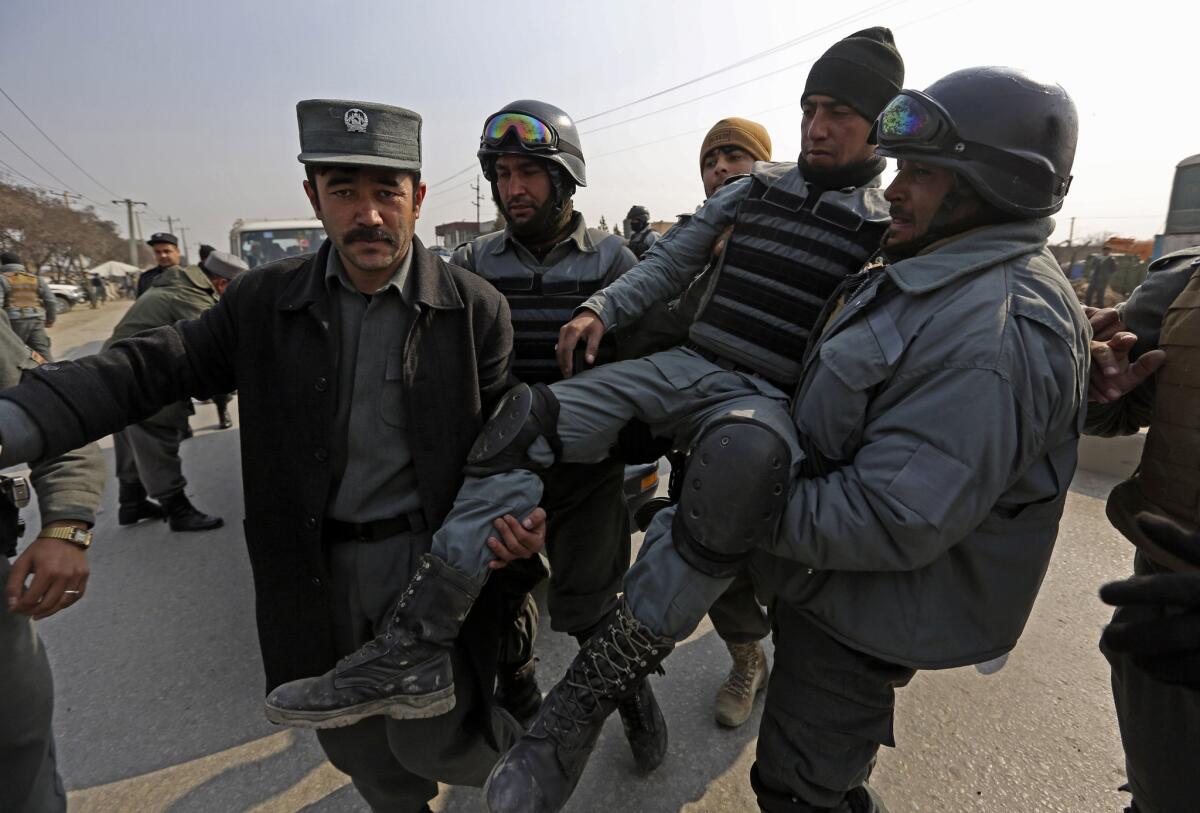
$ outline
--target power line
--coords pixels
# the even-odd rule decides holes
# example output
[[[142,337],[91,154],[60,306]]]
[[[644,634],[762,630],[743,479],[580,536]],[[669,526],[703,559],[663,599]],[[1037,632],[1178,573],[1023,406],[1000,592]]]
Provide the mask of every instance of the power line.
[[[449,176],[439,181],[428,184],[427,187],[430,188],[443,184],[478,167],[478,163],[473,163]]]
[[[798,37],[747,57],[718,69],[640,98],[591,115],[576,119],[576,125],[669,93],[696,83],[813,39],[861,18],[888,8],[903,4],[906,0],[885,0],[885,1]]]
[[[604,125],[582,133],[586,135],[598,132],[675,109],[697,101],[717,95],[780,73],[813,63],[817,58],[813,57],[751,78],[677,103]]]
[[[594,161],[606,157],[658,144],[688,135],[706,131],[711,128],[701,127],[652,141],[629,146],[594,156],[589,160]],[[757,116],[800,105],[800,100],[795,100],[786,104],[749,113],[750,117]]]
[[[64,182],[45,167],[22,148],[6,133],[0,129],[0,135],[10,142],[14,147],[44,172],[65,188],[74,192],[79,192]]]
[[[0,160],[0,165],[6,168],[12,173],[22,178],[27,182],[37,188],[50,192],[55,192],[51,188],[37,182],[14,167],[1,159]]]
[[[108,194],[116,195],[118,194],[99,181],[80,165],[59,146],[14,100],[1,86],[0,92],[51,145],[81,172],[101,188]]]
[[[816,61],[817,57],[813,57],[765,73],[744,81],[740,82],[673,104],[586,131],[581,134],[591,134],[624,124],[629,123],[678,108],[758,81],[780,73],[810,64]],[[975,0],[964,0],[964,2],[934,12],[921,18],[898,25],[896,28],[904,28],[924,21],[975,2]]]

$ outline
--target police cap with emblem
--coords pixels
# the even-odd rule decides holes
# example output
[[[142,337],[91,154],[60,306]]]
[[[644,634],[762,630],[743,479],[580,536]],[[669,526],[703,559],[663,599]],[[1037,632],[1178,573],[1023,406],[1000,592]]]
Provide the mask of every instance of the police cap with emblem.
[[[296,105],[301,148],[298,160],[307,165],[358,166],[417,171],[421,169],[420,116],[415,112],[399,107],[356,101],[316,99],[301,101]]]
[[[147,241],[147,245],[154,246],[152,245],[163,243],[178,246],[179,242],[178,238],[174,235],[170,233],[153,233]]]
[[[202,270],[211,276],[232,279],[242,273],[249,270],[249,266],[240,258],[230,253],[218,250],[214,250],[202,261],[200,266]]]

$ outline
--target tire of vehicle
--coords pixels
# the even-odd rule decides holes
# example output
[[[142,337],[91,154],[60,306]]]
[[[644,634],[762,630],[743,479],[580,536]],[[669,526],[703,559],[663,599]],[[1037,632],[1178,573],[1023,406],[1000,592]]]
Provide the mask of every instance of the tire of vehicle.
[[[56,313],[62,313],[71,310],[72,306],[72,302],[67,297],[55,294],[55,297],[57,306],[56,309]]]

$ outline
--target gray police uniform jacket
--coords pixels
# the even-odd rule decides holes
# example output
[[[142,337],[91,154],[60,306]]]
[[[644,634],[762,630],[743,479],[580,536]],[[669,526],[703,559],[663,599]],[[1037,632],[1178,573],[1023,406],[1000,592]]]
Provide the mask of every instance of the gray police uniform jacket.
[[[550,383],[561,379],[555,353],[559,330],[587,298],[616,279],[635,264],[636,260],[619,236],[600,230],[587,228],[582,215],[575,213],[572,232],[540,262],[506,229],[486,234],[457,248],[451,262],[474,272],[488,281],[504,295],[511,310],[514,335],[514,376],[524,383]]]
[[[796,163],[756,162],[750,175],[724,184],[686,223],[678,224],[659,240],[635,269],[588,300],[583,306],[599,315],[607,330],[619,329],[655,303],[677,299],[708,262],[713,245],[729,225],[735,226],[720,260],[713,269],[689,335],[690,342],[724,366],[735,366],[753,371],[788,393],[799,379],[805,346],[823,303],[847,275],[857,270],[877,249],[889,222],[888,207],[876,180],[857,188],[825,190],[805,182]]]
[[[660,239],[660,235],[648,226],[631,236],[628,243],[628,247],[635,257],[640,260],[649,250]]]
[[[31,466],[30,479],[37,496],[41,523],[64,520],[74,520],[93,524],[97,507],[105,484],[105,467],[102,455],[96,443],[89,443],[79,449],[35,462]],[[11,387],[19,383],[24,372],[38,367],[29,350],[6,324],[0,324],[0,389]],[[27,534],[26,541],[31,541],[31,535]]]
[[[1022,631],[1047,567],[1076,463],[1077,443],[1086,409],[1090,329],[1074,293],[1045,245],[1054,223],[1046,218],[979,228],[936,245],[919,255],[847,279],[845,306],[829,320],[807,355],[803,380],[793,404],[793,415],[807,458],[770,554],[757,554],[752,568],[758,582],[771,585],[779,599],[807,611],[825,631],[854,649],[913,668],[944,668],[986,661],[1011,649]]]

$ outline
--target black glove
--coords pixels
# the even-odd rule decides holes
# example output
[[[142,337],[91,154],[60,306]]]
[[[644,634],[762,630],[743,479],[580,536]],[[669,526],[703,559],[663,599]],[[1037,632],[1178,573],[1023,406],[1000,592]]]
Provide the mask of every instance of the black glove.
[[[1200,689],[1200,572],[1175,572],[1144,576],[1138,576],[1104,585],[1099,592],[1104,603],[1120,607],[1139,606],[1161,608],[1165,613],[1150,620],[1131,623],[1111,623],[1103,630],[1102,643],[1114,652],[1130,656],[1134,664],[1156,679],[1168,683]],[[1189,533],[1168,520],[1144,512],[1137,517],[1138,526],[1154,543],[1182,561],[1200,567],[1200,534]]]

